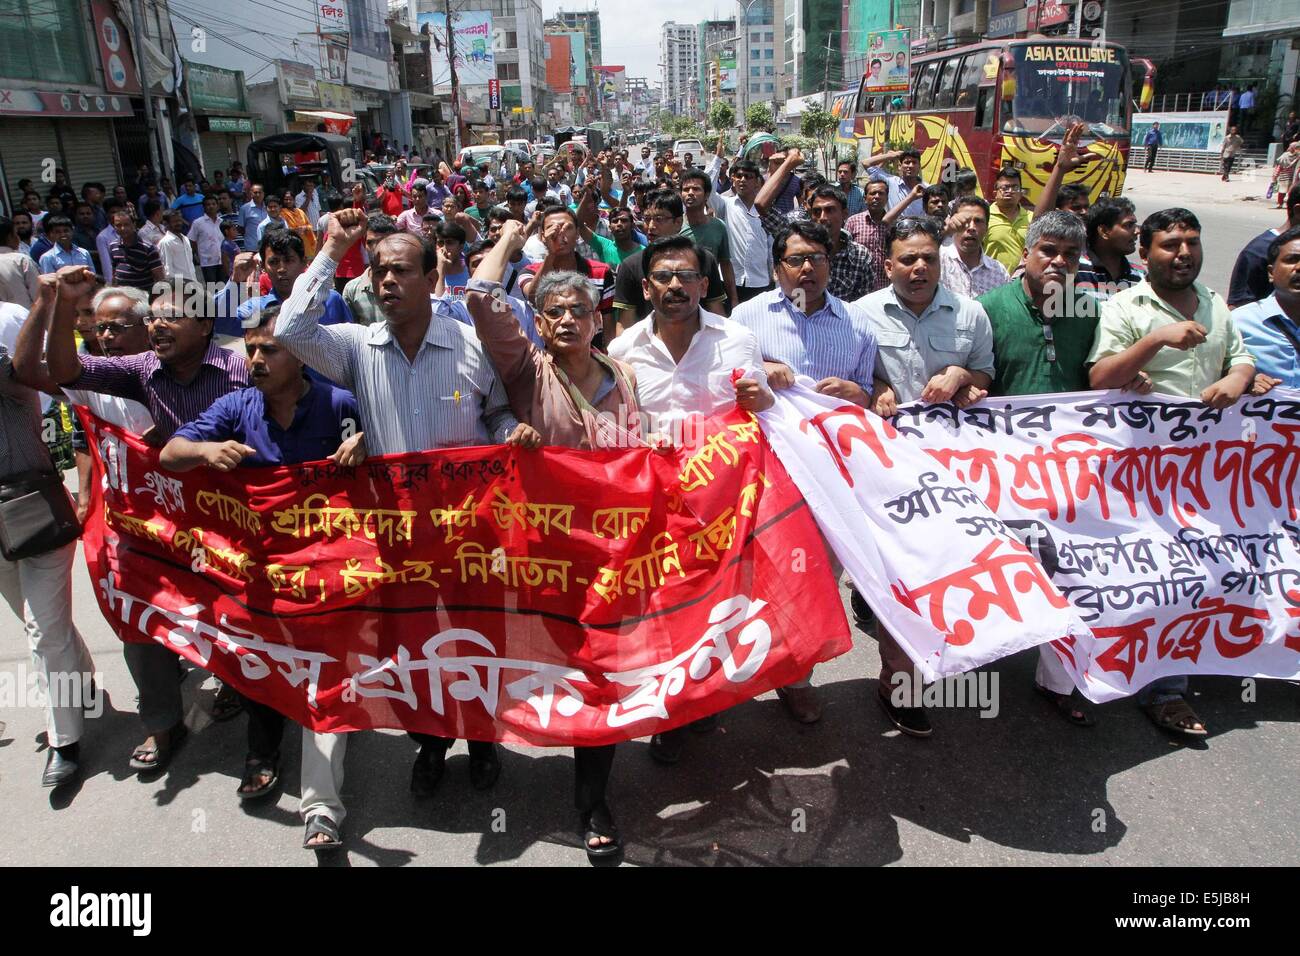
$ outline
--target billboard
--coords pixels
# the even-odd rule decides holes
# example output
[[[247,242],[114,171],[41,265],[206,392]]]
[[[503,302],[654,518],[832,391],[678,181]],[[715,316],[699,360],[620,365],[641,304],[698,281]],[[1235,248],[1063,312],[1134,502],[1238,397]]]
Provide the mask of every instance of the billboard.
[[[390,34],[385,20],[387,13],[385,0],[345,0],[348,43],[346,70],[346,82],[352,85],[387,91],[391,88],[388,64],[393,60]]]
[[[1152,127],[1153,122],[1159,122],[1163,140],[1163,149],[1186,149],[1217,153],[1221,150],[1228,125],[1228,111],[1215,112],[1195,112],[1135,113],[1132,118],[1131,146],[1135,149],[1142,148],[1144,138]]]
[[[277,78],[279,82],[281,102],[290,108],[299,107],[316,108],[319,104],[319,95],[316,72],[311,66],[287,60],[276,60]]]
[[[910,29],[872,32],[868,36],[867,51],[866,92],[877,93],[901,91],[906,92],[910,90]]]
[[[734,53],[724,53],[719,60],[720,82],[720,90],[724,92],[734,92],[737,88],[737,76],[736,57]]]
[[[496,78],[496,67],[492,39],[492,15],[490,11],[475,10],[452,14],[454,29],[453,42],[458,86],[486,86],[489,80]],[[436,93],[449,91],[451,69],[448,63],[447,17],[445,13],[419,13],[416,20],[422,29],[428,23],[431,39],[431,76]]]
[[[244,91],[244,80],[242,72],[204,65],[186,61],[187,88],[190,104],[193,108],[211,111],[226,111],[243,112],[247,109]]]
[[[570,50],[572,66],[571,81],[574,87],[583,87],[587,85],[588,68],[587,57],[586,34],[582,32],[568,32],[560,35],[569,37],[570,43]]]
[[[564,34],[549,34],[544,37],[546,45],[546,84],[549,91],[555,94],[563,94],[572,92],[572,77],[571,44],[568,36]]]

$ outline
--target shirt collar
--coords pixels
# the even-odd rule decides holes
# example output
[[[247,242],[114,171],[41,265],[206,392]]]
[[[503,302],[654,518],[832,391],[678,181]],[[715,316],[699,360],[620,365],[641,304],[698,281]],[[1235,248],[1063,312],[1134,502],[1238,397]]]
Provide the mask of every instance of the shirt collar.
[[[795,306],[792,300],[787,296],[782,288],[779,286],[769,294],[773,296],[772,302],[787,310],[790,314],[810,320],[827,312],[836,318],[847,320],[848,316],[843,301],[833,295],[829,291],[825,291],[825,300],[822,308],[816,312],[810,314],[806,314]]]
[[[421,349],[425,344],[437,347],[450,349],[454,347],[453,334],[447,323],[455,321],[440,314],[438,309],[434,305],[429,324],[422,342]],[[387,319],[370,326],[368,341],[371,346],[382,347],[391,342],[395,343]]]
[[[886,303],[891,303],[901,310],[913,315],[919,320],[929,313],[938,309],[946,309],[956,312],[957,302],[953,294],[941,285],[937,287],[935,296],[921,315],[917,316],[897,297],[896,291],[892,285],[885,286],[885,297]]]
[[[1184,318],[1181,313],[1157,294],[1146,277],[1131,287],[1132,300],[1136,303],[1147,302],[1172,315],[1178,315],[1180,320]],[[1198,281],[1192,284],[1198,299],[1198,311],[1211,300],[1208,289]]]

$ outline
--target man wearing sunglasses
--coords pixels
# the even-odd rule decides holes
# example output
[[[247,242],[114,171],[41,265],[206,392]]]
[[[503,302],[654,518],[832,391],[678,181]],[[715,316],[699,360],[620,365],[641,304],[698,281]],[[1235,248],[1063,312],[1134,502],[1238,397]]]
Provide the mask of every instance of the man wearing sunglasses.
[[[755,334],[743,325],[700,307],[708,282],[703,270],[705,255],[689,236],[673,234],[653,240],[640,257],[643,293],[653,306],[650,314],[617,337],[609,346],[609,356],[629,365],[635,374],[637,403],[651,421],[647,432],[675,439],[688,419],[721,411],[734,404],[753,412],[772,406],[774,399],[767,387],[761,352]],[[650,746],[650,757],[663,764],[675,764],[681,757],[686,727],[653,736]],[[707,732],[717,724],[713,716],[691,725],[698,732]],[[743,370],[745,374],[733,383],[733,371]],[[623,263],[624,268],[636,259],[636,255]]]
[[[890,284],[854,303],[868,314],[878,347],[872,408],[883,417],[892,417],[899,404],[952,402],[963,408],[984,398],[995,371],[992,332],[987,315],[978,303],[939,286],[941,225],[932,218],[905,217],[898,220],[889,233],[885,269]],[[897,706],[888,697],[898,685],[893,676],[900,672],[919,682],[910,659],[890,634],[877,624],[881,661],[879,704],[893,724],[907,735],[928,738],[933,730],[923,707]]]

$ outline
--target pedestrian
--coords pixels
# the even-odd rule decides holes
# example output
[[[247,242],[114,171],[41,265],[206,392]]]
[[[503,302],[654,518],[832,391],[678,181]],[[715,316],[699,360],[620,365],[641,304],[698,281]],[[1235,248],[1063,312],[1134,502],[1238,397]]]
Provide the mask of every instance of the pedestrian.
[[[851,160],[841,160],[836,167],[836,176],[839,187],[845,194],[848,206],[848,213],[850,217],[859,213],[865,209],[865,200],[862,189],[854,180],[856,169],[856,163]]]
[[[108,220],[107,224],[99,229],[95,236],[94,247],[98,254],[101,277],[106,284],[113,284],[112,247],[121,237],[114,224],[115,217],[119,208],[124,213],[134,226],[135,222],[134,216],[123,206],[115,200],[109,200],[107,204]]]
[[[291,190],[285,190],[282,195],[281,217],[289,229],[299,235],[302,240],[308,260],[316,254],[317,244],[315,230],[316,218],[309,219],[305,211],[297,207],[294,196]]]
[[[222,247],[223,237],[219,215],[218,200],[210,195],[205,197],[202,204],[203,215],[189,224],[188,237],[197,251],[199,265],[204,281],[211,283],[222,281]]]
[[[308,221],[314,228],[321,216],[322,212],[321,200],[316,185],[315,180],[308,178],[302,181],[302,188],[294,198],[295,205],[298,209],[302,210]]]
[[[212,342],[212,318],[196,312],[192,303],[206,301],[201,288],[182,282],[166,286],[150,307],[149,332],[150,350],[134,355],[79,356],[75,345],[73,317],[57,310],[48,336],[47,359],[50,378],[64,387],[136,400],[146,407],[154,423],[149,438],[162,445],[185,423],[195,419],[223,394],[250,385],[244,359]],[[130,766],[138,772],[155,772],[165,768],[186,734],[176,655],[161,643],[123,643],[124,656],[139,694],[139,712],[148,737],[131,752]],[[77,298],[92,275],[60,274],[60,290]],[[239,711],[218,697],[221,708],[212,715],[222,719]]]
[[[1238,120],[1243,130],[1250,130],[1254,124],[1256,98],[1255,85],[1251,83],[1246,90],[1241,93],[1237,104],[1240,111]]]
[[[224,394],[202,414],[176,431],[161,451],[160,464],[165,470],[183,473],[203,466],[223,473],[238,467],[267,467],[328,459],[344,467],[357,467],[365,458],[363,433],[355,432],[360,416],[354,396],[346,390],[307,375],[301,362],[273,337],[280,306],[278,302],[263,306],[243,329],[248,373],[254,387]],[[243,707],[248,716],[247,749],[241,780],[236,792],[240,800],[253,800],[272,794],[280,781],[281,745],[286,717],[270,706],[244,696]],[[302,745],[327,754],[331,741],[304,729]],[[265,242],[301,242],[295,234],[277,234]]]
[[[703,170],[690,168],[682,176],[681,196],[685,214],[685,221],[680,232],[693,238],[697,245],[711,253],[719,266],[727,293],[727,311],[728,315],[738,304],[738,299],[728,230],[724,222],[709,214],[712,189],[712,177]]]
[[[1281,137],[1281,149],[1286,150],[1293,142],[1300,141],[1300,122],[1295,111],[1291,111],[1288,115]]]
[[[1251,239],[1238,255],[1231,274],[1227,301],[1229,308],[1235,308],[1271,295],[1272,285],[1268,277],[1267,264],[1268,249],[1274,240],[1282,233],[1300,225],[1300,183],[1296,183],[1286,194],[1287,220],[1280,226],[1270,228]]]
[[[1234,125],[1229,128],[1228,134],[1225,138],[1221,150],[1221,178],[1223,182],[1228,182],[1236,158],[1244,146],[1244,142],[1238,131],[1238,127]]]
[[[952,242],[943,244],[940,249],[941,285],[955,294],[971,298],[976,298],[1011,281],[1006,268],[999,262],[984,252],[984,241],[988,231],[989,203],[977,196],[966,196],[957,200],[950,228]]]
[[[375,244],[370,270],[380,294],[382,321],[372,326],[319,324],[339,259],[370,230],[362,210],[342,209],[331,216],[324,246],[281,309],[276,325],[277,339],[299,358],[356,396],[370,456],[499,443],[519,444],[528,435],[510,412],[502,385],[472,332],[458,322],[435,321],[429,289],[434,278],[437,253],[408,233],[395,231]],[[310,846],[316,837],[327,842],[342,821],[341,789],[346,736],[337,734],[322,767],[305,771],[301,813],[308,824],[304,844]],[[446,752],[454,741],[425,734],[411,734],[421,745],[411,775],[411,790],[419,796],[431,796],[444,774]],[[470,741],[470,780],[477,789],[490,789],[501,772],[497,748],[490,742]],[[453,404],[436,398],[453,392],[462,397]]]
[[[142,210],[146,220],[139,229],[139,235],[142,240],[156,248],[167,233],[167,227],[164,221],[164,215],[170,211],[158,200],[147,200],[143,205]]]
[[[759,341],[751,329],[700,306],[707,289],[704,255],[691,238],[674,232],[651,240],[639,263],[652,308],[646,317],[621,333],[609,346],[609,355],[630,366],[635,374],[637,402],[650,421],[648,433],[666,436],[677,446],[688,419],[708,416],[736,404],[751,412],[770,407],[774,399],[767,387]],[[679,762],[685,741],[684,728],[653,735],[649,748],[651,757],[663,765]],[[717,719],[709,717],[695,722],[698,732],[713,730]],[[625,260],[623,268],[635,261],[635,257]],[[733,370],[743,370],[738,379]]]
[[[1300,228],[1292,227],[1276,237],[1270,244],[1267,256],[1268,274],[1272,284],[1272,295],[1232,311],[1232,320],[1240,331],[1246,347],[1256,361],[1257,375],[1266,376],[1270,385],[1279,385],[1292,389],[1300,389]]]
[[[923,188],[930,184],[924,183],[920,175],[921,153],[916,147],[900,150],[893,150],[871,156],[863,162],[871,179],[887,182],[889,189],[888,207],[892,208],[913,193],[915,187],[919,185]],[[924,215],[924,209],[921,199],[912,199],[904,211],[903,215]],[[892,174],[885,171],[882,164],[892,161],[897,162],[898,174]]]
[[[268,215],[264,202],[264,188],[258,184],[252,184],[249,188],[250,199],[239,208],[239,224],[244,251],[256,251],[260,237],[261,225]]]
[[[199,277],[195,263],[196,253],[194,245],[186,235],[187,226],[183,214],[178,210],[172,210],[165,215],[168,231],[159,244],[155,254],[161,259],[164,277],[171,282],[178,279],[195,280]],[[121,284],[132,284],[131,282],[118,278]]]
[[[1163,135],[1158,121],[1153,121],[1151,127],[1144,136],[1143,143],[1146,150],[1146,154],[1144,170],[1149,173],[1153,171],[1159,148],[1163,145]]]
[[[541,231],[546,253],[541,261],[527,264],[520,282],[520,290],[526,296],[532,299],[532,283],[539,277],[550,271],[564,271],[577,272],[587,277],[598,297],[602,317],[600,345],[607,345],[615,335],[614,311],[616,273],[606,263],[581,255],[577,248],[580,235],[579,223],[575,211],[557,203],[543,204],[539,211]],[[680,221],[680,199],[678,199],[679,208],[678,217]]]
[[[1290,190],[1296,178],[1297,169],[1300,165],[1300,139],[1289,144],[1278,158],[1275,167],[1271,187],[1275,191],[1277,208],[1283,207],[1286,195]]]
[[[0,302],[14,303],[28,310],[35,301],[38,289],[39,267],[29,254],[18,251],[18,239],[13,220],[0,215]]]
[[[384,319],[373,282],[371,269],[368,264],[359,275],[348,281],[343,290],[344,299],[356,321],[363,325],[383,324]],[[367,227],[360,241],[349,245],[348,255],[356,248],[363,248],[367,263],[373,264],[377,245],[385,238],[400,231],[392,218],[380,213],[371,213],[366,220]]]
[[[1133,202],[1125,197],[1102,198],[1089,209],[1087,220],[1087,248],[1080,260],[1075,281],[1076,288],[1087,292],[1099,301],[1104,302],[1117,292],[1136,284],[1144,278],[1146,270],[1129,259],[1136,249],[1139,232]]]
[[[1021,202],[1023,195],[1020,173],[1014,167],[1006,166],[999,171],[995,181],[995,199],[989,211],[989,227],[984,250],[1003,265],[1009,273],[1018,267],[1022,259],[1029,225],[1033,214],[1023,207]]]
[[[712,194],[711,209],[726,223],[735,280],[737,302],[742,303],[773,287],[771,241],[764,228],[761,209],[755,203],[764,183],[758,166],[750,160],[739,160],[731,169],[732,192],[724,195]],[[716,154],[705,172],[716,177],[722,160]]]
[[[204,195],[196,190],[196,186],[192,177],[186,176],[181,183],[181,191],[170,204],[170,208],[180,211],[183,216],[187,227],[203,215],[203,209]]]
[[[882,417],[893,417],[899,404],[951,402],[963,408],[984,398],[995,371],[991,327],[982,307],[975,300],[955,295],[940,286],[941,262],[940,258],[941,226],[933,218],[904,216],[890,228],[886,273],[890,284],[855,303],[869,316],[878,347],[875,377],[879,382],[873,392],[873,410]],[[929,737],[933,729],[923,706],[899,706],[890,701],[889,692],[910,677],[916,691],[921,680],[896,639],[876,620],[876,631],[881,659],[877,700],[894,727],[912,737]],[[907,699],[920,699],[915,692]]]
[[[395,218],[398,228],[409,233],[418,235],[422,232],[424,215],[431,213],[428,203],[428,180],[418,179],[411,184],[410,194],[412,202],[411,208],[404,211]]]
[[[253,247],[254,252],[260,245],[261,241],[268,229],[275,228],[289,229],[288,223],[283,214],[283,193],[267,195],[265,199],[265,216],[256,228],[256,241]]]
[[[466,302],[482,345],[501,377],[515,417],[535,429],[539,445],[589,450],[619,447],[641,441],[635,378],[632,368],[595,350],[591,344],[599,328],[599,300],[585,276],[574,272],[552,271],[538,279],[533,289],[544,348],[530,341],[512,311],[499,309],[500,283],[511,257],[523,247],[525,227],[514,220],[502,225],[501,237],[476,270]],[[621,839],[605,794],[615,755],[615,745],[574,748],[575,800],[587,854],[594,860],[614,855],[621,849]],[[627,423],[629,431],[609,427],[609,421]]]
[[[1123,388],[1144,372],[1158,393],[1199,401],[1217,410],[1232,406],[1255,382],[1255,366],[1224,300],[1197,280],[1203,261],[1200,224],[1194,214],[1183,208],[1169,208],[1149,215],[1141,226],[1139,249],[1148,271],[1145,280],[1112,296],[1102,307],[1096,339],[1090,355],[1090,383],[1093,388]],[[1137,702],[1157,726],[1174,733],[1204,737],[1207,728],[1187,701],[1188,679],[1185,675],[1157,679],[1137,693]]]
[[[45,221],[46,234],[55,244],[40,257],[39,270],[42,274],[57,273],[62,267],[75,265],[94,269],[93,259],[87,251],[72,243],[72,221],[62,216],[51,216]]]

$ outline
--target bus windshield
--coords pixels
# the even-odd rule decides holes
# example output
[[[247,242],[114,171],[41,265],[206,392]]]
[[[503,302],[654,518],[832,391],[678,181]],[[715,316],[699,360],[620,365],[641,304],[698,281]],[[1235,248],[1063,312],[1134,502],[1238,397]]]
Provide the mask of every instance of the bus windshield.
[[[1004,84],[1003,132],[1033,135],[1042,138],[1060,138],[1070,124],[1081,121],[1089,125],[1090,135],[1100,137],[1127,137],[1130,77],[1127,55],[1124,49],[1111,46],[1093,46],[1077,43],[1035,43],[1011,47],[1015,67],[1014,84]]]

